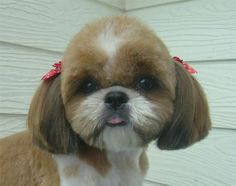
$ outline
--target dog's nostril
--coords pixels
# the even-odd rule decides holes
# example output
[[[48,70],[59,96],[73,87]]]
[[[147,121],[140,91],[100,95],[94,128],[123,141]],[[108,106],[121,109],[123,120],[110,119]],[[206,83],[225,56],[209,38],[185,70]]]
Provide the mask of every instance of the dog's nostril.
[[[127,95],[123,92],[119,91],[114,91],[107,93],[107,95],[105,97],[105,103],[110,105],[111,107],[116,108],[120,107],[122,104],[127,103],[129,99]]]

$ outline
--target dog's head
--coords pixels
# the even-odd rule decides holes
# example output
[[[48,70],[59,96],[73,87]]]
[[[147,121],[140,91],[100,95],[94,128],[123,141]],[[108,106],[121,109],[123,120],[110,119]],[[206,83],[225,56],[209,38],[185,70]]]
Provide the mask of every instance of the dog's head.
[[[153,140],[157,140],[157,146],[163,149],[175,149],[184,148],[205,137],[211,125],[206,98],[199,84],[182,66],[173,60],[165,46],[155,34],[135,19],[126,17],[113,17],[98,20],[86,26],[74,38],[69,45],[64,55],[62,73],[54,79],[42,82],[33,99],[30,107],[28,121],[35,143],[51,152],[58,153],[67,153],[78,150],[81,144],[87,144],[98,148],[116,151],[144,146]]]

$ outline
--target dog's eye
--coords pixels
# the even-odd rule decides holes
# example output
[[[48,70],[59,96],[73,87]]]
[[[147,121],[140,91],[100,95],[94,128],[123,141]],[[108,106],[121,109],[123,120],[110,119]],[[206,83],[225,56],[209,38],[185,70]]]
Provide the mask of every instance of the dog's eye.
[[[150,77],[143,77],[138,80],[138,85],[137,85],[139,89],[144,89],[142,90],[148,91],[153,89],[157,86],[156,85],[154,78]]]
[[[79,89],[80,89],[80,92],[85,93],[91,93],[97,90],[98,88],[96,81],[95,81],[91,79],[87,80],[84,80],[86,81],[82,82]]]

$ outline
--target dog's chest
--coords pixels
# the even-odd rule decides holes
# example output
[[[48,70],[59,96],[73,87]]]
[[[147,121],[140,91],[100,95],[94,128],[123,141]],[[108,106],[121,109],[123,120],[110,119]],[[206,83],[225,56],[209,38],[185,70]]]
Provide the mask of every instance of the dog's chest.
[[[112,154],[111,153],[108,157],[111,163],[111,167],[105,175],[101,175],[94,167],[85,162],[81,160],[75,155],[55,155],[54,158],[56,161],[60,178],[60,186],[135,186],[141,186],[143,181],[143,175],[140,170],[139,165],[138,155],[134,155],[138,157],[132,157],[131,162],[123,161],[129,156],[134,156],[132,155],[122,154],[121,156]]]

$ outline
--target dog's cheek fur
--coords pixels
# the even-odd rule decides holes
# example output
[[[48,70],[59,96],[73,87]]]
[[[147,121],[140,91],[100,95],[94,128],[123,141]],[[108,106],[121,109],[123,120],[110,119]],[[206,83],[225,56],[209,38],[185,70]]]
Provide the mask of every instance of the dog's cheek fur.
[[[176,67],[176,77],[177,81],[176,90],[176,97],[174,103],[174,112],[171,121],[168,122],[161,132],[158,139],[157,144],[161,149],[173,150],[176,149],[185,148],[197,141],[203,139],[208,133],[208,131],[211,127],[211,121],[209,115],[209,111],[207,101],[203,91],[200,85],[195,78],[188,73],[181,65],[174,62]]]
[[[64,106],[62,102],[60,86],[61,83],[60,76],[59,76],[51,80],[44,81],[38,89],[35,94],[31,103],[28,116],[28,122],[29,128],[33,135],[33,142],[40,147],[50,152],[55,153],[64,153],[73,152],[77,150],[78,146],[81,141],[76,133],[72,130],[70,125],[66,117]]]
[[[131,100],[130,107],[131,107],[131,111],[130,115],[132,123],[134,123],[134,130],[137,132],[144,142],[144,143],[148,143],[153,140],[156,139],[159,134],[159,133],[164,126],[169,120],[173,112],[173,106],[172,101],[170,97],[166,95],[156,94],[158,95],[153,95],[148,97],[148,99],[141,96],[133,100]]]
[[[83,141],[90,145],[93,145],[97,136],[100,132],[104,126],[103,125],[103,112],[104,102],[103,100],[105,95],[104,91],[98,91],[90,95],[84,96],[79,93],[72,98],[70,100],[66,105],[67,116],[73,130],[74,131],[80,136]]]

